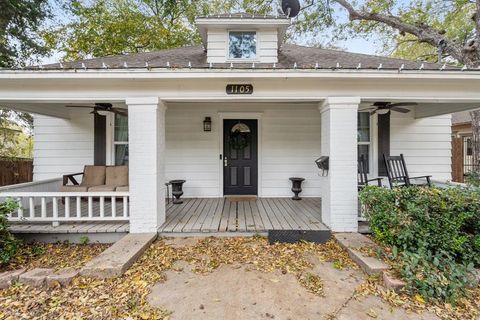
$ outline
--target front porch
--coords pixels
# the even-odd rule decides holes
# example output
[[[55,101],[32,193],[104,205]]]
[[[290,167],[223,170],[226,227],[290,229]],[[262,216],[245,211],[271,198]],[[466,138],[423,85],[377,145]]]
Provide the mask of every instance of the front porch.
[[[166,221],[159,229],[159,233],[167,235],[171,233],[209,233],[237,232],[242,233],[265,233],[269,230],[328,230],[321,220],[321,198],[305,198],[300,201],[295,201],[288,198],[199,198],[190,198],[184,200],[183,204],[179,205],[167,204]]]
[[[288,198],[185,198],[182,204],[175,205],[171,202],[166,205],[166,221],[158,228],[158,233],[165,236],[184,235],[186,236],[199,233],[217,235],[223,234],[238,235],[266,234],[270,230],[305,230],[324,231],[329,229],[321,222],[321,198],[305,198],[300,201],[295,201]],[[40,234],[68,234],[77,236],[84,235],[101,234],[105,235],[118,233],[123,234],[129,232],[128,216],[120,202],[112,207],[112,201],[82,200],[79,207],[73,202],[68,201],[70,210],[61,199],[56,199],[57,203],[49,202],[45,205],[46,212],[42,218],[42,205],[35,206],[32,216],[23,214],[20,218],[18,212],[11,216],[12,224],[10,228],[13,233],[25,235]],[[55,205],[57,213],[55,218],[52,210]],[[71,215],[65,216],[70,211]]]

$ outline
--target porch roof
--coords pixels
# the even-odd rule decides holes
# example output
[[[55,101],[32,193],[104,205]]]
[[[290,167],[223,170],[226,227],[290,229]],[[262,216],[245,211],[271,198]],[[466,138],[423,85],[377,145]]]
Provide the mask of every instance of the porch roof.
[[[288,44],[283,44],[278,55],[279,62],[274,64],[270,63],[218,63],[211,64],[207,63],[207,56],[203,46],[193,46],[142,53],[119,55],[39,66],[26,67],[27,70],[35,70],[112,69],[150,69],[154,68],[177,69],[250,69],[254,68],[268,70],[279,69],[288,70],[292,69],[297,70],[340,70],[457,70],[462,70],[457,67],[419,61],[413,61],[380,56],[370,55],[334,50]]]

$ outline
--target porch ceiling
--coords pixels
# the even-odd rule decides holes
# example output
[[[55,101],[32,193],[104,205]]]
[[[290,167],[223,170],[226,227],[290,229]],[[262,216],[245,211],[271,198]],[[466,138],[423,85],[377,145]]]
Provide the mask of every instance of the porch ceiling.
[[[399,102],[413,102],[417,104],[416,106],[408,107],[403,107],[411,110],[414,114],[414,118],[418,119],[454,113],[464,111],[472,110],[480,108],[480,102],[462,102],[462,98],[456,101],[452,100],[451,102],[439,101],[438,102],[432,101],[425,101],[413,99],[403,100],[398,100],[386,98],[380,98],[375,100],[363,101],[360,106],[360,110],[366,110],[372,107],[372,104],[376,101],[387,101],[396,103]]]
[[[48,116],[65,119],[70,119],[70,108],[67,106],[82,106],[93,107],[95,103],[106,102],[114,104],[117,108],[118,106],[122,107],[126,105],[123,103],[117,102],[110,100],[99,100],[97,99],[94,101],[90,100],[79,100],[47,101],[24,101],[0,100],[0,106],[10,109],[18,111],[31,113],[35,114]]]

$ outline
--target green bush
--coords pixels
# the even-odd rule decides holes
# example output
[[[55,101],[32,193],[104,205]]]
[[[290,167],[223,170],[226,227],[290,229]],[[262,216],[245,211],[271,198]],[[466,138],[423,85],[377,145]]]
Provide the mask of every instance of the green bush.
[[[407,283],[407,290],[420,293],[426,300],[431,298],[452,301],[465,294],[465,288],[471,280],[469,274],[475,266],[480,266],[480,193],[477,189],[459,188],[449,188],[445,189],[416,187],[389,189],[374,187],[366,187],[360,194],[360,200],[364,206],[373,236],[380,243],[391,248],[393,254],[389,257],[394,263],[396,271],[403,276]]]
[[[465,175],[465,182],[469,185],[475,187],[480,187],[480,171],[473,171]]]
[[[12,212],[18,208],[18,203],[13,200],[8,200],[0,204],[0,265],[6,263],[14,256],[17,251],[19,247],[19,241],[10,233],[8,229],[8,225],[7,214]]]

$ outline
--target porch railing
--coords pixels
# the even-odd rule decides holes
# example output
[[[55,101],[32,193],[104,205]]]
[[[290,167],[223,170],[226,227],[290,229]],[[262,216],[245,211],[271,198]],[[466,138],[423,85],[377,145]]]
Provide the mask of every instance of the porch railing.
[[[9,214],[9,221],[16,221],[48,222],[85,221],[128,221],[129,217],[128,208],[129,192],[105,192],[99,193],[95,192],[85,192],[79,193],[69,192],[68,196],[63,192],[44,192],[26,193],[20,192],[18,193],[4,193],[0,194],[1,197],[13,198],[19,201],[20,206],[16,213]],[[28,205],[23,205],[26,201]]]
[[[8,216],[9,221],[16,222],[50,222],[55,226],[63,222],[106,221],[129,221],[129,192],[59,192],[58,189],[61,184],[55,179],[45,181],[29,183],[0,188],[0,202],[8,198],[11,198],[18,201],[20,207]]]

